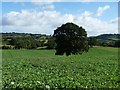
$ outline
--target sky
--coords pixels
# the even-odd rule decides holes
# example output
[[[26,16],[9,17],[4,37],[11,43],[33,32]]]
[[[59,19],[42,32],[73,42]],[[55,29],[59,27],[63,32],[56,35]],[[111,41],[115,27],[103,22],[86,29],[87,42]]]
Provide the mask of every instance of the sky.
[[[2,2],[2,17],[0,17],[2,23],[0,23],[2,27],[2,32],[14,32],[25,33],[29,33],[46,34],[51,35],[53,34],[55,29],[68,22],[72,22],[78,25],[78,26],[82,26],[87,32],[88,36],[94,36],[102,34],[111,34],[118,33],[118,19],[119,21],[118,12],[118,3],[116,2],[107,2],[87,2],[91,0],[85,0],[85,2],[72,2],[74,1],[68,2],[62,2],[58,0],[58,2],[54,2],[55,0],[50,1],[52,2],[35,2],[35,0],[32,0],[32,2],[30,1],[26,2],[22,1],[24,2]],[[84,0],[80,0],[82,1]]]

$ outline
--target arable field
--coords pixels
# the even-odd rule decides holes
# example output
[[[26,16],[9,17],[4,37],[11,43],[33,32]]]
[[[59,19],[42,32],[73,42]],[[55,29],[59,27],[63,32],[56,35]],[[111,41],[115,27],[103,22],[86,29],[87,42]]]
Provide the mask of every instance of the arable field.
[[[65,56],[58,56],[54,55],[55,51],[53,50],[3,50],[2,53],[2,74],[3,88],[118,88],[119,81],[118,76],[118,50],[117,48],[103,47],[95,47],[90,49],[88,53],[84,53],[81,55],[72,55],[68,57],[64,55]]]

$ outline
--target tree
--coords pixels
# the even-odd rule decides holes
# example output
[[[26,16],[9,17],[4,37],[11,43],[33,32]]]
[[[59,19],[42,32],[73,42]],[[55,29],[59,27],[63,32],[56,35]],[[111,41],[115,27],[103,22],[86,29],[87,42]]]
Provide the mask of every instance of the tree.
[[[89,37],[88,39],[88,43],[90,46],[91,47],[95,46],[95,44],[96,46],[98,42],[96,38],[94,37]]]
[[[63,24],[60,28],[59,26],[54,32],[53,37],[55,38],[56,46],[56,51],[55,55],[63,55],[65,52],[67,56],[71,55],[72,54],[81,54],[85,51],[88,51],[88,47],[87,34],[85,30],[86,29],[84,29],[81,27],[80,27],[73,23],[65,23],[67,24]]]
[[[9,41],[10,45],[14,45],[16,49],[22,49],[20,48],[30,49],[34,49],[40,46],[40,42],[36,40],[32,37],[28,37],[22,36],[24,37],[15,37],[10,40],[12,41]]]
[[[48,39],[47,48],[48,49],[54,49],[55,47],[55,41],[53,37],[52,37]]]
[[[120,47],[120,40],[117,40],[115,43],[115,47]]]

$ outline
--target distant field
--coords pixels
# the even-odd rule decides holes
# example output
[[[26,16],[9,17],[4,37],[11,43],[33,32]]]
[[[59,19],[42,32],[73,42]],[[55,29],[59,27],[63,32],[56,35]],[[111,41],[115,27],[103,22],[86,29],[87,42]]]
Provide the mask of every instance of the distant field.
[[[2,51],[3,57],[2,56],[3,65],[2,70],[3,70],[2,74],[3,74],[2,78],[3,82],[3,86],[6,88],[117,88],[119,83],[118,82],[118,50],[117,48],[103,47],[95,47],[90,49],[88,53],[84,53],[83,55],[72,55],[68,57],[64,55],[65,56],[56,56],[54,55],[55,51],[53,50],[4,50]]]

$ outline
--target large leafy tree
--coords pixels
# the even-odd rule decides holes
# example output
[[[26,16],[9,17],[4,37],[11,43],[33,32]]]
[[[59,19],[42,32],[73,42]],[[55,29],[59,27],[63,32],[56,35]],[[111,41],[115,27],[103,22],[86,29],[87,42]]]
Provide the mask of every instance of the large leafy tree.
[[[56,44],[56,48],[54,49],[56,49],[56,53],[54,54],[59,55],[63,55],[65,52],[67,56],[71,55],[72,54],[81,54],[85,51],[88,51],[88,45],[87,38],[87,34],[84,28],[80,27],[77,25],[73,23],[65,23],[67,24],[63,24],[60,28],[59,26],[54,32],[53,36],[55,39]]]

